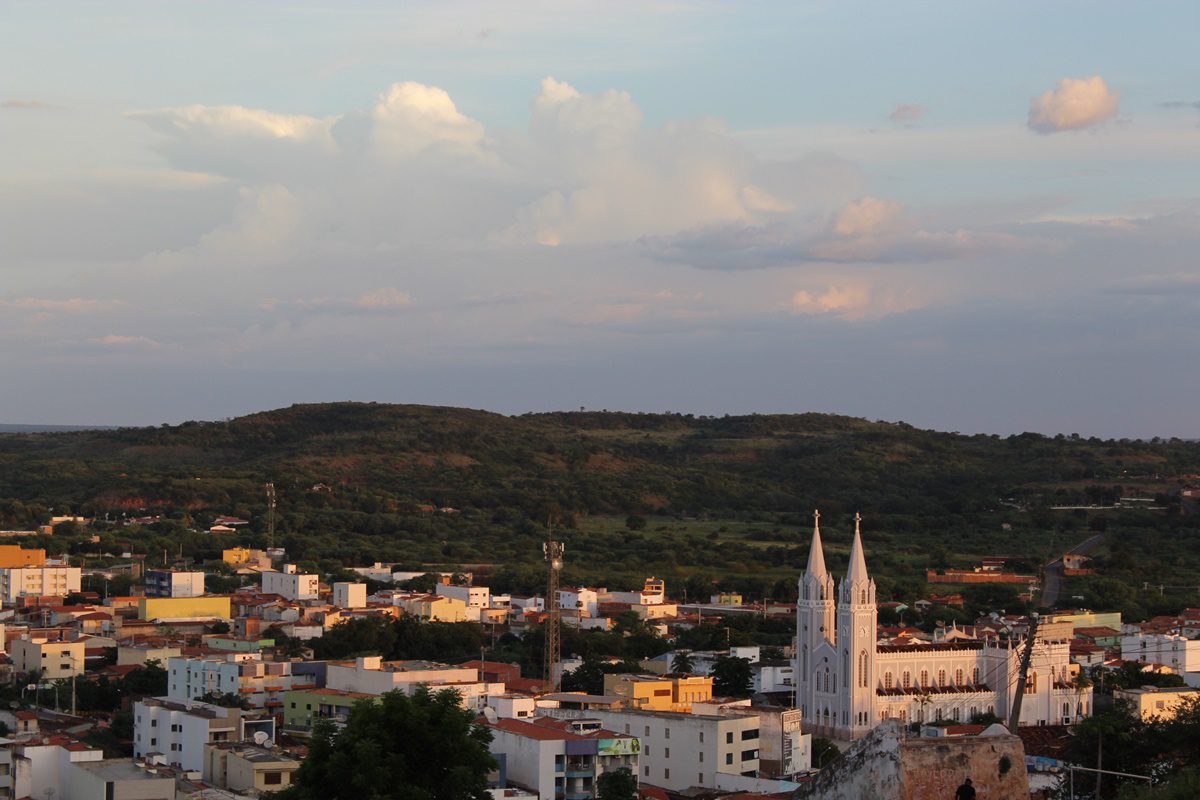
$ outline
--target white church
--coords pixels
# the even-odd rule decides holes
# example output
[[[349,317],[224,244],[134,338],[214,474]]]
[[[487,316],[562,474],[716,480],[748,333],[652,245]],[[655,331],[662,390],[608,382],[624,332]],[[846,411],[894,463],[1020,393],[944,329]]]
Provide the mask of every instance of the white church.
[[[806,570],[799,582],[796,635],[796,707],[802,710],[806,732],[838,739],[860,739],[882,720],[895,719],[911,722],[950,720],[967,723],[975,713],[991,712],[1006,721],[1017,691],[1024,640],[999,638],[904,645],[878,644],[875,583],[868,574],[860,530],[861,517],[856,515],[848,572],[835,591],[835,581],[826,568],[820,530],[819,512],[815,512],[813,537]],[[1092,702],[1091,687],[1077,687],[1073,679],[1078,669],[1069,660],[1069,638],[1060,635],[1055,639],[1036,637],[1021,707],[1021,725],[1067,725],[1090,713]]]

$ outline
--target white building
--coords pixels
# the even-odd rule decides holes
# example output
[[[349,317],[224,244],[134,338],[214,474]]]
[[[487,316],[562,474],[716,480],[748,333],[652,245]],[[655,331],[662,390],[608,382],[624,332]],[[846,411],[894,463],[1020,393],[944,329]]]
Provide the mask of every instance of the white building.
[[[540,800],[590,800],[596,797],[597,781],[605,772],[625,768],[638,775],[640,741],[636,737],[605,730],[596,720],[563,720],[540,717],[532,720],[502,719],[489,724],[493,735],[490,751],[503,763],[508,781],[537,794]]]
[[[130,758],[95,761],[73,762],[68,765],[65,776],[65,792],[60,795],[46,795],[64,800],[167,800],[176,798],[174,776],[166,775],[147,765],[136,763]]]
[[[342,609],[366,608],[367,587],[365,583],[335,582],[332,587],[332,605]]]
[[[410,695],[420,686],[428,686],[431,690],[454,689],[460,693],[464,707],[480,709],[486,705],[488,696],[505,694],[504,684],[481,680],[478,669],[417,660],[384,662],[380,656],[357,657],[354,661],[330,662],[326,665],[326,688],[340,691],[376,695],[395,690],[401,690]]]
[[[973,714],[990,712],[1005,719],[1015,698],[1024,643],[1017,638],[878,646],[876,638],[876,591],[866,566],[857,516],[848,572],[835,595],[833,578],[825,568],[818,514],[807,567],[800,583],[797,607],[796,664],[797,703],[806,722],[820,735],[858,739],[888,717],[921,722],[942,719],[968,721]],[[1021,724],[1068,724],[1091,713],[1091,687],[1079,688],[1073,683],[1079,667],[1070,662],[1068,632],[1058,639],[1038,638],[1033,647],[1031,664],[1024,690]]]
[[[41,567],[0,568],[0,602],[7,604],[15,604],[19,598],[29,596],[63,596],[81,591],[81,571],[80,567],[56,566],[45,566]]]
[[[261,714],[252,715],[237,708],[227,708],[203,702],[179,703],[164,697],[137,701],[134,705],[134,756],[140,758],[161,754],[165,763],[191,771],[202,771],[204,763],[204,745],[216,742],[236,742],[250,739],[258,732],[264,732],[274,741],[274,717]]]
[[[631,710],[604,710],[592,708],[585,710],[551,709],[545,712],[559,718],[597,720],[605,729],[639,738],[641,744],[639,781],[671,791],[682,791],[691,787],[716,788],[718,773],[756,778],[759,771],[759,719],[751,714],[704,714]]]
[[[578,610],[582,614],[592,617],[598,616],[599,594],[597,590],[585,587],[573,588],[558,589],[558,604],[560,609],[569,610]]]
[[[1161,664],[1170,667],[1183,677],[1188,686],[1200,688],[1200,639],[1189,639],[1179,635],[1169,634],[1144,634],[1121,636],[1121,658],[1126,661],[1136,661],[1147,664]]]
[[[229,653],[222,656],[190,657],[173,657],[168,660],[168,699],[182,703],[198,700],[208,694],[231,694],[246,700],[253,708],[283,708],[284,693],[290,689],[315,688],[314,676],[305,672],[293,673],[292,668],[297,662],[263,662],[260,653]]]
[[[18,673],[28,673],[35,669],[40,670],[43,680],[56,680],[84,674],[85,667],[85,643],[81,641],[59,641],[33,637],[26,634],[12,641],[10,654],[13,662],[13,670]]]
[[[205,595],[205,573],[201,571],[147,570],[145,578],[145,596],[150,597],[180,597],[184,598],[199,597]]]
[[[13,798],[31,797],[35,800],[58,800],[68,798],[67,787],[67,774],[72,764],[99,762],[103,760],[103,750],[92,748],[73,740],[39,738],[26,741],[18,741],[11,746],[13,753]]]
[[[485,586],[462,586],[438,583],[435,587],[435,595],[446,597],[458,600],[466,604],[469,616],[474,619],[478,619],[479,610],[490,608],[490,588]]]
[[[319,580],[316,574],[298,574],[294,564],[285,564],[282,571],[266,571],[262,573],[262,592],[268,594],[276,594],[293,601],[317,599],[319,595]]]

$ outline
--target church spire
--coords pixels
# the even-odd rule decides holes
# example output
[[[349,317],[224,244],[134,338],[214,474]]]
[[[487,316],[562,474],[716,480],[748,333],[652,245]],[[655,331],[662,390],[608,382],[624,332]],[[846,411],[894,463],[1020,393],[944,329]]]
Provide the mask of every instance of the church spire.
[[[813,514],[814,520],[814,527],[808,562],[806,571],[806,575],[824,578],[827,574],[820,533],[819,521],[820,517],[819,510],[814,510]]]
[[[855,519],[855,531],[850,556],[850,562],[846,580],[851,584],[869,581],[860,531],[861,515],[856,512]]]

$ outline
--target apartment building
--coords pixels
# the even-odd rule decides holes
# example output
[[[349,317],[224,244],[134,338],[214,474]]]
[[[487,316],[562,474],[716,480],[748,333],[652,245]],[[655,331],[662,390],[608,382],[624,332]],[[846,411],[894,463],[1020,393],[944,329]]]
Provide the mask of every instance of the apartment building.
[[[156,570],[147,570],[145,577],[145,593],[146,597],[167,598],[190,598],[203,596],[205,592],[205,573],[200,571]]]
[[[294,564],[284,564],[282,571],[265,571],[261,573],[262,580],[261,587],[264,594],[275,594],[292,601],[314,600],[319,598],[319,577],[314,574],[299,574]]]
[[[103,760],[103,751],[66,736],[45,736],[16,742],[11,746],[13,761],[12,796],[16,798],[69,798],[67,772],[73,764],[99,762]]]
[[[637,737],[606,730],[595,720],[563,720],[540,717],[532,720],[502,719],[489,723],[494,737],[489,750],[504,764],[507,781],[537,794],[540,800],[595,800],[598,778],[607,771],[625,768],[638,775],[640,743]]]
[[[1200,688],[1200,639],[1190,639],[1180,635],[1157,633],[1146,633],[1121,637],[1121,658],[1126,661],[1136,661],[1146,664],[1161,664],[1167,666],[1184,677],[1185,682],[1191,687]]]
[[[245,699],[252,707],[278,709],[283,708],[285,692],[297,688],[315,688],[316,680],[313,673],[293,671],[296,662],[264,662],[259,653],[228,653],[221,656],[189,657],[170,658],[168,662],[168,699],[178,702],[194,701],[208,694],[233,694]]]
[[[57,680],[84,674],[85,667],[85,645],[83,641],[62,641],[24,635],[11,642],[10,654],[15,673],[27,673],[39,669],[43,680]]]
[[[274,742],[275,722],[273,717],[262,712],[252,712],[193,701],[182,703],[160,697],[141,700],[134,703],[134,755],[140,759],[159,754],[167,764],[191,771],[200,771],[204,764],[204,747],[212,743],[244,741],[253,738],[256,733],[263,732]]]
[[[64,596],[81,591],[81,569],[77,567],[57,566],[33,566],[14,568],[0,568],[0,603],[15,605],[21,597]]]
[[[1113,690],[1113,700],[1128,702],[1134,715],[1145,721],[1149,721],[1156,718],[1167,720],[1174,718],[1179,707],[1196,701],[1200,696],[1200,690],[1189,687],[1164,687],[1145,686],[1137,688]]]
[[[378,696],[359,692],[351,692],[328,688],[314,688],[293,690],[285,693],[283,712],[284,716],[283,724],[285,729],[295,731],[310,731],[317,719],[330,719],[336,724],[344,724],[347,720],[351,709],[359,700],[375,700]]]
[[[463,586],[438,583],[435,587],[435,594],[442,597],[447,597],[461,602],[466,605],[468,614],[471,619],[478,619],[480,610],[490,608],[491,599],[489,586]]]
[[[640,739],[640,782],[672,791],[682,791],[692,787],[717,788],[718,773],[756,778],[760,768],[759,742],[761,725],[755,715],[696,714],[637,710],[605,710],[593,708],[586,710],[557,709],[545,710],[548,715],[567,720],[595,720],[608,730]]]

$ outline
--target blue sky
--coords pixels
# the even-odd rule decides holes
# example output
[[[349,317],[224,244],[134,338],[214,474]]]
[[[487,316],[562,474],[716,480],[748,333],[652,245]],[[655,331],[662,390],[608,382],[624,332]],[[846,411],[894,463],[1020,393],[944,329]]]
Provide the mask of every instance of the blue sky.
[[[21,379],[0,386],[2,422],[128,424],[215,418],[307,400],[350,399],[471,405],[509,412],[581,406],[708,413],[825,410],[958,430],[1193,436],[1197,371],[1179,367],[1200,360],[1200,270],[1194,257],[1200,226],[1200,56],[1192,40],[1200,22],[1196,3],[170,3],[11,4],[6,7],[0,76],[0,365]]]

